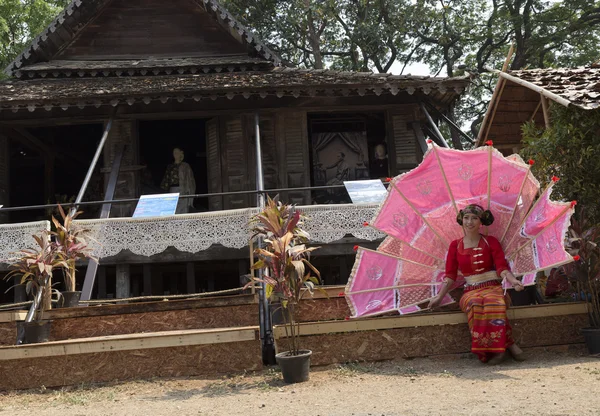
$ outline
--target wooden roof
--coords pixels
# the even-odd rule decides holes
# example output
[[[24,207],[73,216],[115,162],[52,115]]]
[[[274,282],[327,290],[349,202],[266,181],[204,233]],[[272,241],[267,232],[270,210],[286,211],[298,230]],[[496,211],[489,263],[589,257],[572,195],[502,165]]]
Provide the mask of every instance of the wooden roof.
[[[64,66],[66,72],[87,68],[84,61],[96,61],[95,66],[101,66],[104,61],[124,60],[123,65],[145,59],[153,60],[155,65],[161,63],[161,58],[217,58],[237,57],[238,63],[244,54],[250,65],[256,57],[278,66],[281,62],[280,58],[236,19],[215,0],[73,0],[46,29],[41,32],[5,70],[8,75],[19,77],[25,75],[33,77],[51,67],[53,72],[59,74]]]
[[[230,99],[239,95],[248,98],[252,96],[300,97],[335,96],[356,96],[390,94],[395,95],[401,93],[411,95],[416,93],[427,95],[438,105],[445,106],[453,102],[468,85],[470,81],[469,77],[444,78],[421,76],[401,76],[382,74],[284,68],[275,68],[269,71],[204,73],[179,75],[54,78],[23,80],[16,79],[0,83],[0,111],[34,111],[39,108],[49,110],[53,108],[83,107],[140,103],[148,104],[153,101],[165,102],[171,99],[179,101],[188,100],[214,99],[225,97]]]
[[[480,146],[485,140],[493,140],[496,147],[510,149],[520,146],[521,140],[521,129],[523,124],[532,120],[543,127],[544,117],[541,102],[542,95],[553,105],[558,104],[568,106],[573,105],[585,110],[596,110],[600,105],[600,67],[576,68],[540,69],[511,71],[499,74],[501,80],[496,87],[494,95],[488,107],[486,117],[481,127],[478,142]]]

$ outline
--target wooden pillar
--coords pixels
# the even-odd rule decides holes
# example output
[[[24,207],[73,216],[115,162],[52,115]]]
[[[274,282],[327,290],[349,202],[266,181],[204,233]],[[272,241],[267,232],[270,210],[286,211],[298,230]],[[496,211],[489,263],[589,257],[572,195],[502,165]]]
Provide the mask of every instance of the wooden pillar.
[[[545,127],[548,128],[550,127],[550,123],[549,104],[547,98],[543,95],[540,94],[540,98],[542,106],[545,124]]]
[[[151,265],[149,264],[144,264],[143,267],[143,290],[142,294],[145,296],[151,296],[152,294],[152,278]]]
[[[124,143],[125,149],[122,158],[120,172],[117,183],[114,199],[124,199],[135,198],[140,195],[140,176],[138,135],[137,122],[134,120],[115,120],[112,127],[105,146],[103,154],[104,166],[102,170],[104,177],[105,184],[108,182],[112,168],[113,160],[116,154]],[[135,203],[129,204],[116,204],[111,207],[111,217],[127,217],[132,215],[135,208]]]
[[[196,293],[195,274],[195,265],[193,262],[189,262],[187,263],[186,264],[186,272],[187,292],[190,293]]]
[[[116,269],[116,299],[125,298],[130,297],[130,268],[129,264],[117,264]]]
[[[97,295],[98,299],[106,299],[107,295],[106,284],[106,267],[102,266],[98,266],[98,274],[97,278],[98,286],[98,293]]]

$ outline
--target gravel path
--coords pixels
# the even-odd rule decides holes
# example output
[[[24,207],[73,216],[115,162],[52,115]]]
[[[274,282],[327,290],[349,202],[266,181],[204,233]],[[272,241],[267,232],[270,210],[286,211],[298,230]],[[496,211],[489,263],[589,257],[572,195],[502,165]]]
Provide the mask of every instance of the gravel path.
[[[313,369],[310,382],[293,385],[284,384],[279,373],[273,369],[230,377],[211,379],[194,378],[130,382],[118,384],[0,394],[0,416],[27,414],[56,416],[161,415],[218,415],[303,416],[354,415],[358,416],[427,415],[600,415],[600,359],[589,357],[580,349],[550,352],[539,349],[526,351],[530,359],[522,363],[510,362],[494,367],[481,364],[470,356],[456,356],[374,363],[351,364]]]

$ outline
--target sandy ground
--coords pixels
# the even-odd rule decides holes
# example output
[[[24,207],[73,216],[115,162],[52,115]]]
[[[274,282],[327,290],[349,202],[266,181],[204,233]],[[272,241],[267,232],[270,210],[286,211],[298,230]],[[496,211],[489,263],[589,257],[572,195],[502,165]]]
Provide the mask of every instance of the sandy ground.
[[[281,380],[281,375],[273,368],[256,373],[209,379],[194,378],[142,381],[96,386],[89,386],[0,394],[0,416],[24,414],[77,416],[124,415],[284,415],[357,415],[509,415],[600,415],[600,359],[587,356],[582,349],[567,352],[528,350],[529,360],[520,364],[512,361],[494,367],[481,364],[470,356],[455,356],[376,363],[349,364],[312,369],[310,382],[286,386]]]

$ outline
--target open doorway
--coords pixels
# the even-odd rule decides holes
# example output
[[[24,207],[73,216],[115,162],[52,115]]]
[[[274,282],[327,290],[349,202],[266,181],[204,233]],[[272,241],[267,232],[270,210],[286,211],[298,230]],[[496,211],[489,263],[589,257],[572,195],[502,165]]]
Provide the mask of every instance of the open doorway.
[[[313,186],[319,186],[342,185],[344,181],[385,178],[389,176],[385,122],[384,113],[318,113],[310,114],[308,118],[308,125],[311,148],[310,156],[311,166],[311,182]],[[312,192],[313,203],[319,204],[326,203],[347,203],[352,202],[344,188]]]
[[[204,194],[208,192],[205,120],[201,119],[192,119],[188,120],[163,120],[139,121],[140,163],[146,168],[142,171],[141,186],[142,194],[153,194],[170,192],[164,179],[168,166],[173,163],[173,149],[178,148],[184,152],[184,161],[190,165],[195,181],[195,194]],[[208,210],[208,198],[195,198],[188,212],[200,212]]]
[[[100,123],[59,126],[50,126],[28,129],[25,142],[21,136],[11,137],[10,148],[11,161],[10,165],[10,206],[23,206],[73,202],[78,194],[102,135],[103,127]],[[58,215],[56,210],[41,209],[10,212],[10,222],[22,222],[49,218],[50,214]],[[86,191],[84,201],[103,199],[100,176],[95,174]],[[95,218],[97,207],[86,207],[81,218]]]

